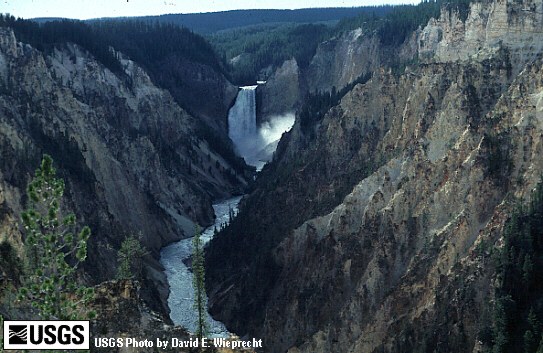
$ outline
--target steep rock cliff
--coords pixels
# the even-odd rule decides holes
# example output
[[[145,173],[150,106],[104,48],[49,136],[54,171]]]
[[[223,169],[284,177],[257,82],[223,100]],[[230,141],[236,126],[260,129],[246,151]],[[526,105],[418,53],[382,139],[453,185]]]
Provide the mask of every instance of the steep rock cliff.
[[[502,0],[500,1],[472,2],[469,16],[464,23],[457,12],[449,12],[444,8],[438,20],[432,19],[420,34],[418,45],[419,58],[434,61],[445,62],[475,60],[479,61],[504,48],[509,51],[511,62],[515,63],[515,69],[519,70],[523,68],[523,65],[535,59],[543,48],[543,43],[539,38],[543,30],[543,4],[537,1],[525,0],[513,2]]]
[[[275,71],[265,84],[259,86],[257,90],[257,118],[259,122],[266,121],[272,116],[293,112],[298,108],[302,99],[302,95],[304,91],[300,69],[295,59],[291,59],[284,62],[282,66]]]
[[[137,64],[119,54],[125,75],[116,76],[79,47],[68,43],[46,54],[18,41],[10,28],[0,28],[0,150],[2,155],[0,169],[0,192],[2,229],[9,229],[2,235],[20,243],[17,221],[25,202],[25,188],[43,153],[51,154],[61,177],[65,179],[67,187],[65,206],[73,210],[81,223],[90,225],[93,231],[86,270],[96,282],[115,276],[116,249],[127,234],[141,234],[143,243],[153,256],[148,259],[147,278],[156,283],[147,285],[147,289],[158,287],[163,300],[167,293],[165,278],[156,259],[161,246],[192,234],[195,222],[204,225],[211,224],[213,219],[211,200],[215,197],[225,197],[240,190],[245,183],[220,155],[211,150],[206,142],[195,137],[197,122],[177,105],[169,93],[154,86],[149,77]],[[161,306],[160,301],[154,300],[154,305]]]
[[[231,227],[214,239],[208,254],[211,311],[233,329],[263,337],[268,352],[480,352],[479,331],[489,323],[496,269],[490,259],[490,249],[503,246],[502,229],[515,198],[527,198],[543,172],[541,157],[543,131],[541,107],[543,62],[538,55],[543,41],[536,35],[543,24],[535,1],[498,1],[473,4],[465,24],[455,12],[443,12],[440,21],[432,20],[420,33],[419,54],[423,63],[410,66],[400,76],[385,68],[374,69],[371,81],[356,86],[321,120],[304,130],[299,122],[281,142],[274,163],[268,167],[252,193],[242,202],[240,214]]]
[[[307,67],[299,67],[294,59],[285,61],[282,66],[276,69],[266,83],[258,90],[258,117],[263,120],[272,115],[278,115],[294,111],[299,108],[308,93],[321,92],[330,92],[334,88],[338,91],[362,77],[369,74],[384,65],[397,66],[415,60],[418,54],[418,39],[419,31],[415,32],[398,48],[388,45],[382,45],[377,33],[360,29],[343,33],[319,45],[314,56]]]
[[[417,54],[416,33],[406,40],[399,48],[382,45],[379,37],[376,33],[359,28],[345,33],[340,36],[320,44],[316,52],[304,74],[307,84],[308,91],[330,91],[334,86],[338,91],[361,76],[374,71],[384,65],[389,65],[405,62],[415,58]]]

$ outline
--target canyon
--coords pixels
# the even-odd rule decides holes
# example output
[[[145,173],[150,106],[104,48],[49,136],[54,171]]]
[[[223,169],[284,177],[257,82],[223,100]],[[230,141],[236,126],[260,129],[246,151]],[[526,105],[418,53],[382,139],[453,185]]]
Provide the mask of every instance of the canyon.
[[[43,153],[51,154],[61,177],[65,179],[67,189],[66,206],[74,211],[80,223],[89,225],[93,231],[88,254],[92,261],[84,268],[94,283],[115,277],[117,250],[126,236],[138,234],[151,256],[146,257],[145,295],[156,310],[167,311],[168,287],[158,259],[159,249],[173,241],[193,235],[195,224],[210,225],[213,221],[212,200],[242,191],[247,182],[243,171],[235,168],[203,139],[197,136],[198,122],[176,103],[169,92],[154,85],[146,72],[133,61],[118,54],[126,76],[116,75],[79,46],[71,44],[46,54],[18,41],[13,31],[8,28],[0,28],[0,143],[2,154],[2,167],[0,171],[0,203],[2,207],[2,240],[6,237],[20,249],[22,238],[17,219],[25,206],[25,191],[33,170],[37,167]],[[223,108],[226,115],[229,103]]]
[[[511,247],[506,233],[516,211],[529,209],[543,174],[543,3],[532,0],[483,0],[470,2],[466,10],[444,3],[438,15],[406,34],[401,43],[387,42],[377,28],[363,27],[335,32],[318,45],[307,64],[291,58],[275,66],[265,67],[266,81],[253,86],[231,84],[226,68],[172,56],[159,62],[168,74],[161,78],[126,54],[109,47],[122,71],[114,71],[82,46],[69,42],[42,50],[20,40],[10,26],[0,28],[0,241],[10,243],[21,254],[25,237],[18,220],[26,205],[25,189],[44,152],[51,155],[66,186],[65,207],[74,211],[79,223],[92,226],[88,259],[79,272],[81,280],[97,287],[99,319],[93,323],[98,331],[113,335],[124,330],[113,318],[126,309],[133,337],[190,335],[181,327],[186,311],[168,306],[189,297],[181,291],[171,293],[164,270],[176,272],[175,253],[161,265],[160,251],[188,244],[197,224],[205,228],[216,223],[213,206],[234,196],[240,210],[227,226],[207,230],[206,274],[210,314],[238,336],[262,339],[262,352],[282,353],[357,352],[499,352],[499,310],[503,297],[504,265],[497,260]],[[147,251],[140,281],[114,281],[118,267],[117,252],[124,238],[136,234]],[[18,270],[0,268],[0,312],[12,318],[31,314],[13,306],[4,290],[18,283]],[[519,341],[512,334],[504,347],[530,346],[528,353],[543,347],[540,329],[532,328],[535,339]],[[543,321],[541,306],[533,304],[530,322]],[[519,331],[528,327],[524,307],[516,317]],[[178,270],[190,281],[190,265]],[[541,256],[523,251],[522,259]]]

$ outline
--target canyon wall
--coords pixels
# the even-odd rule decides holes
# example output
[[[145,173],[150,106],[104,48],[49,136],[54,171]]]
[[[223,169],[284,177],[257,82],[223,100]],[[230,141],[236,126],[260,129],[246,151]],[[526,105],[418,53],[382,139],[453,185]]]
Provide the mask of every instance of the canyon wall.
[[[116,53],[125,73],[115,75],[78,46],[68,43],[46,52],[39,51],[27,44],[19,42],[11,28],[0,28],[0,148],[1,154],[0,177],[0,239],[9,238],[15,245],[22,242],[18,224],[21,211],[25,206],[25,190],[44,153],[52,155],[60,177],[66,181],[65,207],[74,211],[80,224],[88,224],[92,229],[88,259],[84,266],[92,283],[115,277],[117,250],[126,235],[140,235],[143,244],[151,255],[146,260],[148,285],[144,288],[153,293],[158,288],[162,300],[147,298],[152,305],[161,307],[167,294],[167,287],[157,259],[160,248],[169,242],[193,235],[195,223],[207,225],[213,222],[212,199],[228,196],[241,191],[246,184],[245,179],[202,139],[195,132],[201,123],[181,109],[168,92],[155,86],[142,68],[121,53]]]
[[[439,20],[433,20],[407,40],[414,42],[419,62],[410,65],[400,74],[382,63],[370,68],[374,76],[366,83],[357,85],[321,119],[303,127],[298,120],[292,131],[280,142],[274,162],[266,167],[253,192],[241,202],[240,213],[230,228],[215,238],[207,254],[211,312],[237,332],[262,337],[269,352],[480,352],[483,348],[479,335],[490,323],[497,269],[490,255],[503,246],[503,227],[517,199],[527,200],[543,174],[542,143],[543,62],[541,58],[541,4],[533,1],[498,1],[471,4],[471,11],[464,23],[457,12],[444,9]],[[379,62],[371,50],[356,65]],[[328,69],[339,83],[350,69],[340,72]],[[327,84],[312,84],[324,89]],[[345,66],[353,65],[345,58]]]

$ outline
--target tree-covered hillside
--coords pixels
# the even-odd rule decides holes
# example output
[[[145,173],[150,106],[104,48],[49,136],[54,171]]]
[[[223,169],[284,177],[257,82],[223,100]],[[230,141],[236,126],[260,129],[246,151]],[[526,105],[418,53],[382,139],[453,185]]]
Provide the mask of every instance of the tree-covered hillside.
[[[109,49],[109,43],[103,38],[95,34],[90,26],[80,21],[66,20],[51,21],[40,24],[36,22],[19,18],[17,20],[14,16],[0,14],[0,26],[9,27],[13,29],[18,40],[31,45],[38,50],[46,52],[63,45],[67,42],[71,42],[77,44],[88,51],[98,60],[112,71],[118,74],[123,72],[119,62]]]
[[[18,39],[23,42],[31,45],[41,51],[46,51],[70,42],[77,44],[87,50],[107,67],[116,73],[123,72],[119,62],[111,50],[110,46],[127,55],[133,60],[147,69],[154,78],[158,77],[158,70],[165,70],[160,64],[165,59],[173,56],[209,66],[222,73],[223,66],[209,43],[202,37],[185,28],[170,24],[152,24],[141,21],[97,21],[90,24],[81,21],[67,20],[50,21],[41,23],[37,22],[0,14],[0,26],[8,26],[13,28]]]
[[[220,56],[230,65],[229,71],[233,81],[238,84],[250,84],[259,78],[265,79],[270,70],[280,65],[286,60],[295,58],[302,69],[306,67],[310,62],[319,43],[340,36],[344,33],[361,27],[365,32],[373,32],[378,35],[383,45],[390,46],[396,46],[404,42],[408,35],[419,27],[423,27],[432,17],[439,18],[441,6],[448,6],[455,7],[460,11],[461,17],[466,18],[471,0],[426,0],[417,5],[403,5],[395,6],[387,5],[358,8],[358,15],[344,18],[334,24],[317,24],[277,23],[234,29],[227,31],[220,31],[207,37],[215,47]]]
[[[169,23],[188,28],[200,34],[210,34],[218,31],[243,27],[248,26],[265,24],[294,23],[310,23],[336,21],[355,16],[371,7],[354,7],[350,8],[315,8],[291,10],[278,10],[268,9],[246,10],[238,10],[207,13],[183,14],[170,14],[158,16],[148,16],[137,18],[152,23]]]
[[[210,44],[202,37],[185,28],[171,24],[159,23],[147,23],[143,21],[127,20],[119,20],[117,21],[97,21],[90,24],[94,35],[103,39],[117,50],[129,55],[131,59],[148,69],[154,74],[159,68],[163,71],[164,67],[158,67],[161,61],[170,56],[174,56],[210,66],[218,71],[222,71],[222,66]]]
[[[209,40],[213,43],[216,49],[222,56],[224,61],[229,63],[231,78],[235,84],[252,84],[258,78],[260,71],[268,67],[277,67],[290,58],[295,58],[300,66],[306,66],[313,56],[317,47],[328,35],[330,28],[322,24],[315,24],[293,25],[261,26],[230,31],[210,36]],[[261,78],[265,79],[265,75]]]

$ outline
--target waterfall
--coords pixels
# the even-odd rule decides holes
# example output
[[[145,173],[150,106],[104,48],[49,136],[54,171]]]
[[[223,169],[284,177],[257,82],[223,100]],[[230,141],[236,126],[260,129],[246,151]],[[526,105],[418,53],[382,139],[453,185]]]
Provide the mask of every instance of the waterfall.
[[[232,140],[239,155],[245,158],[246,162],[260,170],[275,150],[277,143],[283,132],[288,131],[294,123],[294,114],[290,113],[280,116],[268,117],[258,129],[256,122],[256,104],[255,100],[256,86],[241,87],[234,105],[228,113],[229,136]],[[189,259],[192,253],[192,237],[172,244],[162,249],[160,261],[165,270],[170,288],[168,303],[170,310],[170,316],[173,322],[186,328],[195,333],[197,313],[194,309],[194,290],[192,286],[192,273],[185,260]],[[213,237],[215,229],[219,229],[225,224],[229,222],[232,211],[236,212],[241,196],[213,204],[216,217],[214,226],[207,228],[202,234],[202,241],[207,242]],[[228,332],[222,323],[214,320],[208,315],[206,320],[210,326],[210,337],[228,337]]]
[[[245,159],[246,163],[252,165],[257,166],[259,163],[255,156],[259,151],[259,140],[256,121],[256,104],[255,95],[257,85],[241,87],[234,105],[230,110],[228,115],[229,135],[234,144],[238,154]]]
[[[266,117],[261,127],[257,127],[256,120],[256,102],[255,97],[257,85],[241,87],[234,105],[230,110],[228,116],[229,132],[229,136],[233,142],[239,156],[243,157],[246,163],[250,165],[255,166],[257,170],[261,170],[265,163],[270,161],[276,148],[281,135],[292,127],[296,118],[293,113],[289,113]]]

